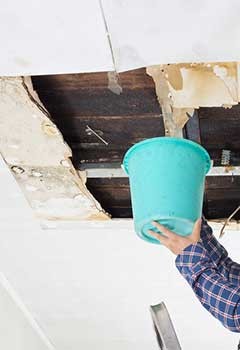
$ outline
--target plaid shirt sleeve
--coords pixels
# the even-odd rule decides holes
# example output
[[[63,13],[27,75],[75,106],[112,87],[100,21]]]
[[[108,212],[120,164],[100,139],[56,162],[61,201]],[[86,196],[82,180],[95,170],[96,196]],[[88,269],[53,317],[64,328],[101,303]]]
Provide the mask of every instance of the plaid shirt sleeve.
[[[202,243],[198,242],[197,244],[193,244],[184,249],[182,253],[177,256],[176,263],[177,268],[190,285],[203,306],[227,328],[234,332],[240,332],[240,287],[230,282],[220,274],[216,265],[212,260],[208,252],[204,247]]]
[[[208,224],[204,216],[202,217],[201,238],[204,247],[207,251],[211,259],[217,267],[221,275],[227,279],[232,283],[238,286],[240,285],[240,264],[232,261],[228,256],[226,249],[219,243],[215,237],[211,228]]]

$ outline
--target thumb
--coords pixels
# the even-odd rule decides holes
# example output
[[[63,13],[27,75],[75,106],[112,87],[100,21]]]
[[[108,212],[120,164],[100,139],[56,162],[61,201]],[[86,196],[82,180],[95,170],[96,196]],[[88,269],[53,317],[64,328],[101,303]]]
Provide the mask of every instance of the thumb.
[[[191,235],[194,240],[198,241],[200,239],[200,235],[201,227],[202,220],[200,217],[195,223],[193,228],[192,235]]]

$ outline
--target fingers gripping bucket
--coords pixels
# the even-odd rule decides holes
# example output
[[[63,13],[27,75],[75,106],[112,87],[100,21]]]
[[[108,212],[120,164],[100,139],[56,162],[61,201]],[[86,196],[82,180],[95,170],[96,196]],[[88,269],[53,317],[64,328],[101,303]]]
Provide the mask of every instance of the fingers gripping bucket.
[[[143,239],[152,243],[160,243],[157,240],[148,234],[147,230],[150,229],[157,232],[157,229],[151,225],[151,221],[157,221],[178,234],[185,236],[191,234],[194,223],[201,216],[204,190],[205,176],[209,170],[211,165],[211,161],[209,155],[205,149],[196,143],[188,140],[169,137],[157,137],[140,142],[131,147],[126,153],[123,160],[123,167],[129,176],[135,232]]]

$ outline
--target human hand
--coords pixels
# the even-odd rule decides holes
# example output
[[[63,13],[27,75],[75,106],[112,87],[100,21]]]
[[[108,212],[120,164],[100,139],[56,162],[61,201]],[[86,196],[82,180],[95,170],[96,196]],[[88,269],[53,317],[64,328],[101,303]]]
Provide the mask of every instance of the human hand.
[[[178,235],[164,226],[154,221],[152,222],[152,226],[153,225],[161,231],[161,233],[157,233],[151,230],[148,230],[148,233],[152,236],[156,238],[161,243],[165,246],[175,254],[177,255],[181,253],[185,248],[192,244],[196,244],[200,239],[201,223],[201,218],[195,222],[192,233],[191,235],[185,237],[181,236]]]

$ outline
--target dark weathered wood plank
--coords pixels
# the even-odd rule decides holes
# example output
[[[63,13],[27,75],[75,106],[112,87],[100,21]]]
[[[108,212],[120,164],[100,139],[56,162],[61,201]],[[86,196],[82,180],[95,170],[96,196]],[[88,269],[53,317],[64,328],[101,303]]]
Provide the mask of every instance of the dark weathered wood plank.
[[[231,122],[227,121],[220,123],[220,121],[212,121],[200,122],[201,133],[201,137],[202,145],[209,150],[214,149],[224,149],[228,150],[237,151],[240,149],[240,125],[239,120],[232,120]]]
[[[104,209],[114,217],[128,218],[132,217],[131,198],[130,197],[129,182],[128,178],[102,178],[100,179],[96,178],[92,178],[87,180],[87,187],[98,201],[99,200]]]
[[[199,111],[199,116],[200,120],[206,119],[208,120],[212,120],[225,121],[225,125],[227,125],[227,121],[232,120],[238,120],[240,116],[240,104],[236,105],[231,108],[217,107],[208,107],[200,108]]]
[[[195,109],[193,116],[189,118],[189,119],[185,126],[185,136],[186,138],[195,142],[201,144],[201,135],[199,123],[198,111],[196,110]]]
[[[230,216],[235,209],[239,206],[239,200],[237,199],[230,199],[226,200],[226,199],[213,200],[209,199],[208,202],[208,212],[207,217],[210,219],[226,218]],[[233,219],[240,220],[240,215],[238,212],[234,217]]]
[[[231,174],[228,176],[211,176],[206,178],[205,187],[206,191],[214,190],[218,190],[221,194],[222,191],[220,190],[227,190],[240,191],[240,176],[231,176]]]
[[[236,208],[240,203],[240,176],[221,176],[215,177],[206,177],[205,192],[206,196],[204,205],[207,210],[207,217],[212,218],[225,218],[229,216]],[[238,213],[234,218],[239,219],[240,217]]]
[[[138,70],[119,74],[119,82],[123,89],[122,95],[117,95],[108,89],[108,78],[107,73],[75,74],[33,77],[33,83],[42,101],[73,151],[73,162],[78,169],[82,163],[92,164],[112,163],[120,164],[126,151],[133,144],[147,138],[164,135],[164,126],[152,79],[146,73],[144,68]],[[214,161],[214,165],[221,165],[221,157],[223,149],[231,150],[231,165],[240,165],[240,105],[231,109],[217,108],[200,108],[198,112],[199,118],[199,125],[196,117],[190,120],[187,124],[184,131],[186,137],[202,144],[209,152],[211,157]],[[209,218],[228,217],[240,201],[240,177],[234,177],[230,176],[223,177],[207,177],[204,204],[205,215]],[[115,217],[131,217],[132,213],[128,178],[111,179],[88,179],[87,186],[103,207]],[[87,124],[107,141],[109,145],[106,145],[93,135],[86,131]]]
[[[99,90],[94,89],[54,91],[47,92],[43,91],[39,92],[39,96],[44,105],[45,105],[53,118],[56,119],[64,117],[73,118],[78,118],[82,116],[117,116],[145,114],[161,114],[160,108],[156,97],[154,89],[125,89],[121,95],[117,95],[107,89]]]
[[[216,108],[203,108],[199,110],[199,116],[201,133],[201,137],[202,145],[209,150],[218,149],[228,149],[239,153],[240,147],[240,106],[238,105],[233,107],[232,109]]]
[[[92,73],[70,74],[49,75],[43,76],[33,76],[32,78],[34,86],[37,91],[69,90],[90,89],[106,89],[108,86],[108,76],[106,71],[101,73]],[[135,70],[126,72],[118,74],[119,79],[119,83],[123,89],[129,88],[133,89],[144,88],[154,88],[154,83],[151,77],[146,74],[145,68]]]
[[[119,117],[115,118],[109,117],[84,117],[77,119],[70,120],[66,118],[57,120],[56,123],[60,130],[63,130],[64,136],[72,143],[96,144],[96,149],[98,142],[100,145],[105,143],[86,127],[88,126],[107,142],[110,145],[114,145],[133,144],[143,139],[160,136],[164,136],[164,129],[162,117],[150,115],[146,116],[128,116],[124,118]]]

